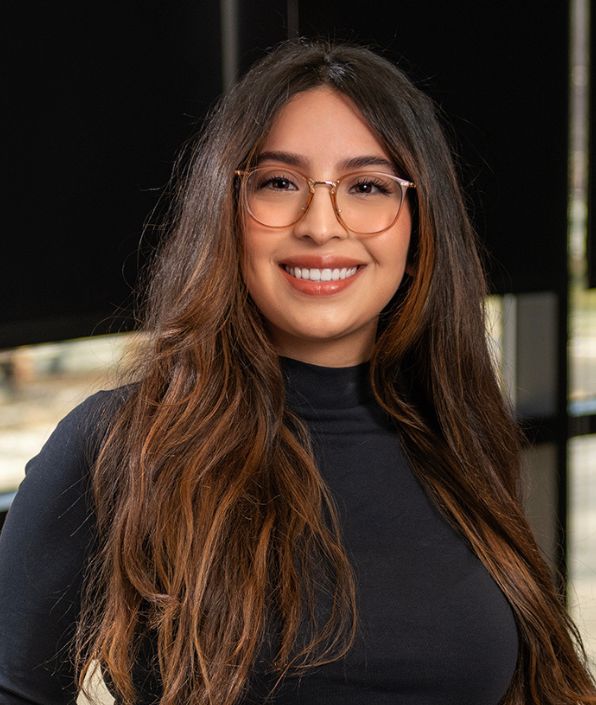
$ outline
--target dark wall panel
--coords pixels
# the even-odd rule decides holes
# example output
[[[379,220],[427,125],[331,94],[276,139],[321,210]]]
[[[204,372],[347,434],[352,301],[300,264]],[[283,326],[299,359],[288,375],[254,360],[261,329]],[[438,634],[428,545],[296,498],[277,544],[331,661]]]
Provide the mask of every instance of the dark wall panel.
[[[89,334],[119,326],[113,310],[124,306],[120,319],[130,314],[130,288],[137,274],[137,251],[143,224],[166,184],[175,154],[182,141],[197,127],[208,105],[221,90],[219,2],[170,2],[151,0],[140,3],[123,2],[119,4],[69,2],[6,3],[3,13],[3,47],[11,70],[3,94],[9,164],[13,164],[3,218],[4,255],[0,260],[0,347],[32,341]]]

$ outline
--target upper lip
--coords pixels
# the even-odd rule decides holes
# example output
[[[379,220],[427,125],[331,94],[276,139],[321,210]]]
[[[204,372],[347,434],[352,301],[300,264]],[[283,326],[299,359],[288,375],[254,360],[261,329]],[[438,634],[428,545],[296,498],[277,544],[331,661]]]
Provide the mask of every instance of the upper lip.
[[[309,255],[305,254],[286,258],[280,261],[280,265],[285,265],[293,267],[299,267],[325,269],[344,268],[353,267],[363,265],[363,263],[349,257],[329,255]]]

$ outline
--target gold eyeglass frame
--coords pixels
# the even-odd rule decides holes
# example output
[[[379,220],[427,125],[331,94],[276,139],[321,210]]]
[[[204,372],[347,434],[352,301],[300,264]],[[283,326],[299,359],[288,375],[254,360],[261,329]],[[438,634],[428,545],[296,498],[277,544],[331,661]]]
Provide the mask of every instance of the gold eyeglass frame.
[[[270,225],[259,220],[250,210],[245,186],[245,179],[256,172],[271,167],[255,167],[247,170],[235,170],[235,175],[243,178],[241,190],[242,199],[246,210],[255,221],[266,227],[274,229],[281,229],[293,226],[305,216],[312,202],[315,192],[315,186],[322,185],[329,187],[329,192],[334,212],[338,221],[347,231],[360,235],[375,235],[386,231],[396,223],[409,188],[416,188],[415,183],[385,172],[377,172],[355,171],[344,175],[336,180],[315,180],[298,170],[285,168],[288,172],[297,174],[307,181],[309,188],[309,196],[303,211],[297,219],[287,225],[277,226]],[[341,182],[356,174],[378,174],[396,181],[401,189],[401,200],[396,215],[390,224],[381,230],[372,232],[366,232],[358,231],[348,227],[341,217],[341,209],[337,208],[336,193],[337,188]]]

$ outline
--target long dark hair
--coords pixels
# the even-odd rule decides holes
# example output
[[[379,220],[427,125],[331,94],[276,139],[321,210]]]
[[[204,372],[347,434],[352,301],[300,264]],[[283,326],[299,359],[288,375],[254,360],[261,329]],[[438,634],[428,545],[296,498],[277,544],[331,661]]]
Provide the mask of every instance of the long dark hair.
[[[100,447],[92,477],[100,547],[89,565],[76,645],[79,685],[93,662],[99,662],[125,704],[133,705],[135,696],[131,673],[142,633],[153,633],[157,647],[157,663],[163,688],[161,705],[232,705],[243,693],[261,643],[274,615],[282,635],[272,668],[279,676],[343,657],[354,641],[356,622],[354,575],[341,542],[337,512],[316,465],[305,425],[286,405],[279,360],[241,276],[242,246],[234,170],[249,166],[276,114],[293,94],[324,84],[351,98],[386,148],[399,174],[418,185],[410,204],[415,215],[410,277],[384,312],[370,366],[371,384],[379,404],[399,423],[411,465],[448,520],[464,536],[509,600],[517,622],[521,642],[516,672],[505,701],[510,705],[568,705],[596,701],[579,640],[529,529],[520,504],[519,434],[499,389],[486,343],[483,311],[484,277],[451,155],[432,101],[412,84],[401,70],[366,48],[294,40],[281,45],[260,62],[217,104],[194,146],[172,214],[169,237],[152,274],[145,325],[149,341],[135,384],[116,414]],[[321,586],[321,566],[333,609],[321,623],[315,616],[315,588]],[[307,624],[307,637],[300,647],[296,635]]]

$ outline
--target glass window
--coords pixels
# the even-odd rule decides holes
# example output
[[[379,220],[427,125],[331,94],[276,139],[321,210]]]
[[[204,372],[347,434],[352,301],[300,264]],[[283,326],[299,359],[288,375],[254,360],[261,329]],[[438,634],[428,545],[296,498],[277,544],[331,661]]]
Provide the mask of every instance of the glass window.
[[[26,462],[37,453],[60,419],[85,398],[99,389],[109,389],[117,385],[119,374],[125,372],[126,357],[139,342],[139,336],[132,334],[117,334],[63,342],[22,347],[0,351],[0,493],[9,493],[15,490],[23,477]]]
[[[570,582],[568,593],[569,610],[579,628],[592,663],[596,668],[596,435],[588,435],[571,439],[569,446],[570,471],[569,492],[570,509],[569,522],[568,561]]]

